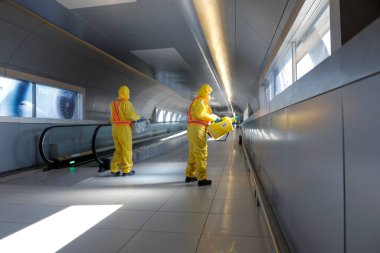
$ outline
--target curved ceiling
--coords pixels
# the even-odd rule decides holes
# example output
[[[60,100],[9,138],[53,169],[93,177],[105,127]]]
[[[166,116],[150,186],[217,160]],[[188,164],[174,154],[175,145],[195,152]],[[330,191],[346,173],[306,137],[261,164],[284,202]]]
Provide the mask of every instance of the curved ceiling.
[[[209,83],[214,87],[215,95],[212,104],[216,106],[224,106],[228,105],[225,98],[226,92],[220,70],[216,65],[215,58],[211,56],[213,50],[206,38],[205,29],[201,27],[203,33],[194,32],[203,23],[193,19],[183,4],[191,0],[73,0],[38,1],[14,0],[18,3],[74,35],[86,41],[149,76],[168,86],[174,91],[190,100],[202,83]],[[220,12],[219,14],[226,51],[225,61],[229,72],[232,92],[231,103],[244,110],[248,103],[252,106],[254,111],[259,108],[256,80],[273,46],[289,16],[296,0],[202,0],[205,4],[218,5]],[[208,17],[210,12],[206,10],[202,17]]]

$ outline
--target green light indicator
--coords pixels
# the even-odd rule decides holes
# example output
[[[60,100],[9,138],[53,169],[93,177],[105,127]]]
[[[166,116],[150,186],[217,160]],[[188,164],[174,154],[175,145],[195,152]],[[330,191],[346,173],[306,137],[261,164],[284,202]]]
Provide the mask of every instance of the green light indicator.
[[[76,162],[74,161],[71,161],[69,162],[71,166],[73,164]]]
[[[75,172],[75,167],[70,167],[69,170],[70,168],[70,172]]]

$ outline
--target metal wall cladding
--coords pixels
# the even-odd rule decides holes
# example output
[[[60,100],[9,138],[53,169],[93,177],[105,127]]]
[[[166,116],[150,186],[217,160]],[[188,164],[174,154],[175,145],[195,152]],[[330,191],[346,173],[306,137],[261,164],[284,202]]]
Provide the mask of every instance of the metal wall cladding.
[[[28,127],[24,124],[14,123],[4,123],[0,125],[0,140],[6,145],[0,145],[0,153],[2,158],[2,164],[0,167],[0,173],[5,172],[9,170],[21,168],[26,167],[33,165],[37,165],[42,162],[39,154],[38,147],[38,140],[39,136],[44,129],[51,125],[45,124],[28,124]]]
[[[291,227],[290,220],[290,180],[288,164],[288,136],[287,129],[288,125],[287,116],[287,108],[279,111],[275,112],[270,115],[270,122],[271,126],[270,133],[270,149],[269,151],[270,155],[269,159],[268,176],[271,180],[273,187],[272,194],[269,196],[277,217],[284,231],[285,235],[290,234],[289,228]]]
[[[342,252],[349,253],[364,252],[372,253],[379,252],[380,220],[379,216],[380,204],[379,191],[380,165],[379,146],[380,113],[378,100],[380,95],[379,52],[379,18],[314,69],[270,102],[269,141],[263,141],[263,132],[266,128],[265,113],[255,112],[256,118],[244,123],[245,143],[249,143],[249,152],[258,170],[278,219],[293,252]]]
[[[343,163],[341,99],[341,91],[337,90],[295,105],[288,108],[288,159],[290,194],[290,219],[291,243],[297,252],[328,252],[335,253],[344,251],[344,226]]]
[[[13,34],[13,36],[2,36],[0,42],[0,63],[8,63],[11,59],[14,53],[18,48],[19,46],[28,35],[28,33],[20,28],[14,27],[0,19],[0,29],[2,34]]]
[[[380,174],[380,148],[379,144],[380,140],[379,134],[380,124],[379,95],[380,95],[380,74],[358,82],[354,85],[343,88],[345,148],[346,202],[346,240],[347,244],[346,253],[362,252],[371,253],[379,252],[380,224],[380,200],[379,196],[380,186],[379,182]]]
[[[269,115],[267,115],[260,118],[261,123],[260,132],[261,137],[260,158],[260,167],[259,174],[263,184],[267,191],[267,193],[270,197],[273,193],[273,185],[271,181],[271,177],[269,176],[270,170],[266,169],[271,167],[269,165],[270,160],[271,160],[269,151],[270,149],[270,119]]]
[[[251,122],[243,129],[250,138],[250,148],[254,149],[255,163],[277,217],[294,252],[344,252],[344,190],[343,159],[342,102],[341,90],[336,90],[254,120],[252,129]]]
[[[0,149],[2,160],[2,165],[0,169],[0,172],[2,172],[16,168],[18,168],[18,165],[15,156],[18,156],[17,151],[18,150],[19,150],[17,145],[15,145],[15,140],[19,139],[20,130],[18,126],[11,123],[7,124],[1,124],[0,127],[0,136],[1,142],[6,143],[8,144],[6,145],[0,145]],[[32,153],[34,152],[33,150]]]

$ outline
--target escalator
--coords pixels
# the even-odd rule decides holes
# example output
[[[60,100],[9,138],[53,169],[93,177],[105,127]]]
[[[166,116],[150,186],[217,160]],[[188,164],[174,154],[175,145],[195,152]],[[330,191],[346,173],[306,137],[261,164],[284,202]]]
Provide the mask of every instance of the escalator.
[[[75,166],[95,161],[98,163],[100,173],[109,169],[109,165],[114,149],[112,134],[112,128],[110,124],[94,124],[92,125],[65,125],[48,127],[42,133],[39,140],[39,149],[42,159],[46,162],[47,166],[44,170],[56,169]],[[186,133],[186,122],[177,122],[148,124],[146,123],[136,124],[133,127],[133,134],[132,139],[134,155],[134,161],[153,156],[159,153],[150,151],[149,154],[142,157],[135,157],[143,148],[145,154],[148,147],[164,142],[172,138],[175,138]]]

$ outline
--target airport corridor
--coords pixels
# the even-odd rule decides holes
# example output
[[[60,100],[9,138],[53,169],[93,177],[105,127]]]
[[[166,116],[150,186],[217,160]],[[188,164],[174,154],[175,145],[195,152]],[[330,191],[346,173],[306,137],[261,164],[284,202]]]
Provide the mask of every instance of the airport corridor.
[[[111,177],[108,171],[98,175],[96,166],[88,165],[45,172],[37,170],[3,178],[0,182],[0,201],[0,239],[0,251],[13,242],[12,252],[81,252],[103,252],[170,253],[257,252],[262,253],[271,252],[271,245],[264,218],[256,206],[249,180],[249,175],[242,148],[238,143],[238,129],[225,142],[209,141],[208,178],[213,180],[212,186],[199,187],[196,182],[184,183],[184,175],[188,153],[187,145],[167,154],[135,164],[136,175],[124,177]],[[57,219],[50,220],[50,230],[42,231],[43,220],[57,215]],[[93,221],[87,221],[91,215],[97,216]]]

